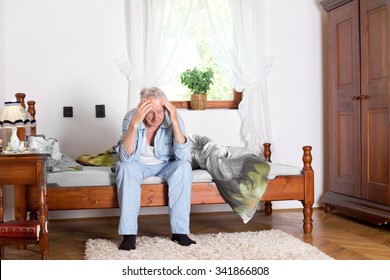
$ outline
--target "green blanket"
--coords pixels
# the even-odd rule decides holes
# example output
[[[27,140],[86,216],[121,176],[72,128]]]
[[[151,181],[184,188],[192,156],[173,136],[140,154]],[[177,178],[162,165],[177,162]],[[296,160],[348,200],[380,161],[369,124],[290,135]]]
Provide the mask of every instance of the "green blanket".
[[[205,169],[209,172],[216,184],[221,195],[232,208],[242,219],[244,223],[248,222],[256,212],[258,204],[267,187],[268,181],[267,177],[271,168],[264,158],[253,153],[244,148],[238,147],[227,147],[213,143],[210,138],[203,136],[195,135],[191,137],[192,151],[192,166]]]
[[[219,178],[214,175],[212,171],[210,172],[216,184],[221,195],[232,208],[243,220],[245,224],[252,218],[256,211],[259,202],[266,188],[268,181],[267,177],[270,168],[268,164],[263,161],[260,157],[246,155],[238,158],[222,159],[221,161],[221,165],[231,166],[236,165],[241,167],[238,173],[232,173],[223,178]]]
[[[113,155],[110,151],[111,150],[107,150],[103,153],[101,153],[96,155],[86,154],[80,156],[75,160],[80,164],[86,166],[113,166],[115,162],[115,159]]]

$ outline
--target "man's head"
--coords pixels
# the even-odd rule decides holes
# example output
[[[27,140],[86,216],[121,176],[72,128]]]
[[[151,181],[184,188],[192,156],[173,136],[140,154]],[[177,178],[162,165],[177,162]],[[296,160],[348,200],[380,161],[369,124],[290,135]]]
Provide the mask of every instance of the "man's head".
[[[159,98],[161,99],[168,100],[167,96],[166,95],[160,88],[156,87],[151,87],[147,88],[141,89],[140,96],[141,101],[145,99],[149,99],[151,98],[155,99]]]
[[[153,128],[157,128],[160,126],[164,119],[164,115],[165,109],[163,105],[164,101],[168,101],[167,97],[164,92],[160,89],[156,87],[152,87],[150,88],[146,88],[142,90],[140,94],[141,102],[145,100],[149,100],[152,106],[152,108],[150,112],[145,116],[145,121],[146,125]]]

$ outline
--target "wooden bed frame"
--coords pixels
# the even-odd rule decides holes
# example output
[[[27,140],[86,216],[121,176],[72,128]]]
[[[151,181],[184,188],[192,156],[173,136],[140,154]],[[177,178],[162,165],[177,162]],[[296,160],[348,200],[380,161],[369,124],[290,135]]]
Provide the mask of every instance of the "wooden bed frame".
[[[279,176],[269,181],[267,188],[261,199],[265,207],[264,211],[266,215],[272,215],[272,201],[299,200],[303,206],[303,227],[304,233],[311,233],[313,228],[312,213],[312,208],[314,201],[314,172],[311,165],[312,159],[311,150],[311,146],[303,146],[303,166],[301,175],[289,175]],[[84,186],[62,187],[55,184],[47,184],[47,197],[48,211],[62,210],[101,209],[118,208],[116,189],[116,185],[98,186]],[[218,189],[214,183],[193,183],[192,190],[191,205],[217,204],[226,203],[219,193]],[[167,184],[146,184],[142,186],[141,201],[141,207],[160,206],[168,206]],[[21,211],[30,211],[30,218],[35,218],[38,209],[37,204],[38,199],[37,192],[33,187],[26,188],[26,208]],[[271,153],[270,144],[265,142],[263,154],[265,158],[270,161]],[[28,101],[28,110],[35,118],[35,101]],[[24,106],[25,93],[16,95],[18,101]],[[30,134],[35,134],[37,130],[33,129]]]

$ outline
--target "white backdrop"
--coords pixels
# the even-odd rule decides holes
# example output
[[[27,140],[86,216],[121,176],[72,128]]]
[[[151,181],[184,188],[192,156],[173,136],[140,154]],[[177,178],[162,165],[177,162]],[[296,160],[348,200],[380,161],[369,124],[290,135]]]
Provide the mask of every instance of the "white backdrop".
[[[115,64],[115,59],[126,53],[125,12],[125,0],[101,0],[0,0],[0,104],[13,98],[15,92],[25,92],[29,98],[37,101],[38,132],[58,139],[63,152],[75,157],[84,153],[99,153],[115,144],[120,134],[122,118],[126,112],[128,83]],[[322,23],[324,14],[316,0],[269,0],[266,4],[266,55],[275,57],[269,78],[268,86],[273,138],[273,161],[301,166],[302,145],[313,145],[313,167],[315,171],[315,201],[317,206],[324,191],[325,151],[323,83],[323,49],[325,45]],[[239,116],[236,110],[226,110],[220,109],[201,112],[181,110],[188,131],[207,135],[215,141],[225,145],[244,145],[238,133],[241,129]],[[106,104],[106,118],[98,119],[94,117],[96,104]],[[94,212],[51,213],[52,217],[79,215],[101,215],[105,213]],[[74,106],[74,118],[62,118],[62,106]],[[298,202],[273,203],[275,208],[301,207]],[[195,207],[198,211],[221,209],[225,206],[213,207]],[[159,209],[147,209],[143,212],[155,212]]]

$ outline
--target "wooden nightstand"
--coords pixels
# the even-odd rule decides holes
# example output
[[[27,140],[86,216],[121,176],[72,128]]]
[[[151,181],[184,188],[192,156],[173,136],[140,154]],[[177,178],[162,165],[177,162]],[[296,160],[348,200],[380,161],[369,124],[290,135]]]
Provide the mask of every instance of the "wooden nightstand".
[[[4,252],[4,245],[13,245],[24,246],[28,244],[39,244],[41,255],[41,259],[47,259],[48,249],[47,213],[46,195],[45,164],[47,158],[50,154],[34,154],[30,153],[10,154],[1,153],[0,156],[0,223],[4,223],[4,210],[3,189],[3,185],[15,185],[15,192],[19,192],[19,195],[25,193],[25,187],[30,187],[36,185],[39,192],[39,199],[38,203],[39,207],[39,224],[40,228],[39,233],[39,237],[28,238],[8,237],[0,237],[1,257]],[[15,199],[15,211],[16,221],[22,221],[26,219],[26,215],[25,194],[23,202],[23,197],[19,201]],[[24,211],[21,216],[20,213]]]

